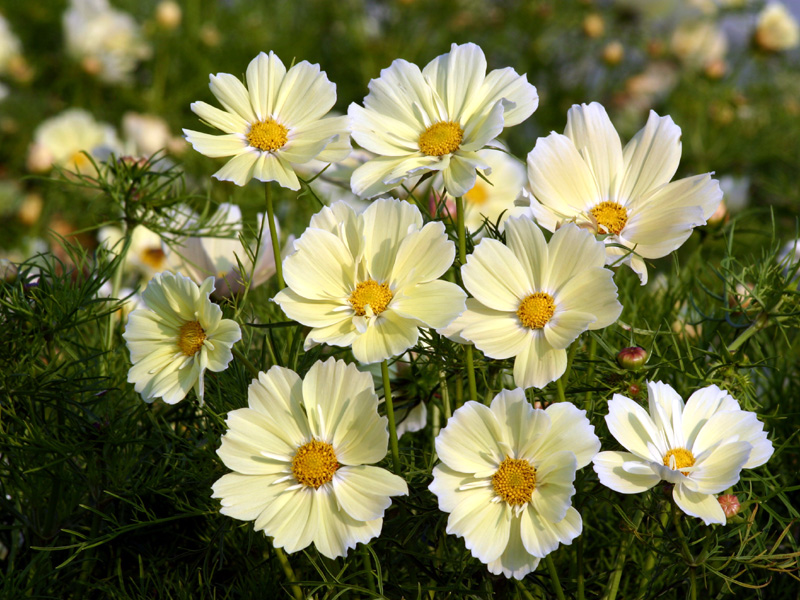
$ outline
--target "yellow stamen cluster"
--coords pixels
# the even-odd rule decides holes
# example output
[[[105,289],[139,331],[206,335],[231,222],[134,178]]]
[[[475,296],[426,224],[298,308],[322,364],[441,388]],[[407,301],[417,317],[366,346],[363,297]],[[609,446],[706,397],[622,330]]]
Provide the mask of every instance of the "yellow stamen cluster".
[[[668,467],[674,470],[679,470],[684,468],[693,466],[695,463],[695,459],[691,451],[684,448],[676,448],[674,449],[670,449],[663,458],[663,464]],[[689,476],[688,472],[681,471],[684,476]]]
[[[179,331],[178,346],[185,356],[193,356],[201,349],[206,338],[206,333],[198,321],[190,321],[181,326]]]
[[[511,506],[520,506],[530,501],[536,485],[536,469],[525,459],[513,459],[506,456],[491,480],[496,494],[503,500]]]
[[[464,199],[470,204],[480,206],[484,205],[489,200],[489,193],[488,186],[485,182],[478,180],[473,188],[464,194]]]
[[[457,122],[437,122],[428,127],[420,136],[418,142],[420,151],[429,156],[441,156],[452,153],[458,150],[463,139],[463,131]]]
[[[388,284],[384,283],[380,284],[374,280],[370,279],[358,284],[350,296],[349,301],[353,308],[357,316],[366,316],[366,307],[368,304],[375,315],[381,314],[387,307],[393,296]]]
[[[622,231],[626,224],[628,219],[627,211],[623,206],[611,201],[604,201],[593,207],[590,212],[594,217],[599,227],[606,233],[617,235]]]
[[[145,264],[156,270],[161,270],[165,262],[166,256],[163,250],[159,247],[147,247],[140,254],[141,261]]]
[[[288,129],[270,117],[266,120],[253,123],[247,137],[248,143],[253,147],[263,151],[273,151],[281,148],[288,142]]]
[[[555,304],[553,299],[547,292],[537,292],[526,297],[521,303],[516,313],[521,323],[525,326],[531,329],[536,329],[543,328],[552,317],[555,311]]]
[[[332,480],[336,471],[340,466],[333,448],[330,444],[317,440],[313,440],[298,448],[292,462],[292,472],[296,480],[302,485],[316,489]]]

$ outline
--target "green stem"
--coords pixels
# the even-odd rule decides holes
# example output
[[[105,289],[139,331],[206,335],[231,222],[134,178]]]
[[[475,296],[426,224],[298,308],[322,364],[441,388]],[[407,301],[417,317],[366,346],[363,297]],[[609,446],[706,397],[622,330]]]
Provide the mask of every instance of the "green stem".
[[[400,466],[398,443],[395,420],[391,391],[388,364],[387,359],[381,362],[381,369],[383,381],[384,396],[389,427],[390,444],[394,469],[395,473],[399,474],[401,470]]]
[[[373,579],[372,567],[369,552],[366,545],[362,545],[360,549],[360,553],[362,558],[362,562],[365,573],[367,580],[367,586],[371,593],[376,591],[375,583]]]
[[[232,349],[232,353],[237,360],[239,362],[250,372],[253,377],[257,379],[259,376],[259,371],[239,349],[234,346]]]
[[[464,221],[464,206],[463,197],[460,196],[456,198],[457,212],[457,228],[458,240],[459,262],[462,266],[466,264],[466,233]],[[473,346],[468,344],[465,348],[465,360],[467,371],[469,395],[470,400],[477,401],[477,391],[473,355]]]
[[[651,581],[650,573],[653,569],[655,565],[657,552],[664,537],[670,514],[668,510],[664,510],[660,517],[660,530],[654,540],[653,545],[648,552],[646,556],[642,571],[642,575],[639,588],[638,597],[645,597],[646,591]]]
[[[558,600],[566,600],[558,575],[556,568],[552,559],[552,552],[545,557],[545,560]]]
[[[558,402],[566,402],[566,399],[564,389],[563,378],[559,378],[556,382],[558,398]]]
[[[674,526],[678,534],[681,546],[681,550],[684,560],[690,565],[694,565],[694,559],[690,551],[685,534],[681,525],[679,512],[676,505],[673,502],[672,507],[672,517]]]
[[[296,584],[297,579],[288,559],[282,548],[274,547],[275,552],[278,559],[285,574],[291,585],[293,595],[296,600],[303,600],[304,596],[300,586]]]
[[[112,280],[111,298],[118,298],[124,271],[124,265],[126,256],[131,244],[131,237],[127,223],[123,221],[123,245],[117,258]],[[116,314],[112,312],[109,316],[108,324],[106,332],[105,347],[107,353],[111,353],[113,342],[113,336]]]
[[[588,382],[594,382],[594,373],[595,369],[594,360],[596,354],[597,344],[595,337],[590,334],[590,340],[588,354],[588,366],[586,380]],[[588,408],[587,411],[590,418],[593,414],[593,395],[591,391],[587,391],[585,397],[585,404]]]
[[[583,556],[584,546],[583,540],[584,540],[583,535],[579,535],[576,541],[576,551],[577,573],[577,600],[584,600],[585,596],[584,558]]]
[[[449,390],[445,372],[440,370],[439,374],[440,384],[440,392],[442,400],[444,414],[445,420],[449,420],[452,415],[452,412],[450,403]]]
[[[623,569],[629,544],[634,536],[642,520],[644,514],[641,510],[637,510],[633,518],[633,526],[631,532],[622,538],[615,560],[614,569],[606,589],[606,593],[603,600],[614,600],[618,592]]]
[[[280,289],[286,288],[285,283],[283,278],[281,256],[273,205],[272,200],[271,187],[268,181],[265,185],[265,195],[267,210],[267,216],[269,223],[270,235],[273,251],[277,281]]]

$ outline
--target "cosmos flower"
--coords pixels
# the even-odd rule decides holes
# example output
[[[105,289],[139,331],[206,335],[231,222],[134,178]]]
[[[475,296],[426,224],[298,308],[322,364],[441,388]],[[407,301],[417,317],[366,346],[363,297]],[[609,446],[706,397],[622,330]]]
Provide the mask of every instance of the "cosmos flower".
[[[435,440],[436,451],[441,461],[433,470],[434,480],[428,488],[437,496],[440,510],[449,513],[447,533],[463,537],[466,546],[476,558],[487,564],[490,572],[520,579],[537,567],[541,559],[558,548],[559,543],[570,544],[582,531],[582,516],[571,506],[576,470],[588,465],[601,446],[584,411],[567,402],[554,403],[544,410],[531,408],[520,388],[511,391],[505,390],[496,396],[489,407],[470,400],[457,410]]]
[[[303,61],[287,70],[281,60],[271,51],[268,55],[262,52],[249,63],[246,73],[246,86],[235,76],[224,73],[210,76],[210,89],[225,110],[221,110],[203,102],[194,102],[191,106],[192,111],[211,126],[223,131],[224,135],[213,135],[185,129],[186,138],[196,151],[210,157],[233,157],[213,176],[243,186],[253,177],[261,181],[275,181],[283,187],[295,190],[301,188],[294,167],[317,159],[327,162],[334,162],[346,158],[350,151],[347,117],[325,117],[336,102],[336,87],[317,66]]]
[[[141,295],[146,308],[133,311],[130,315],[124,334],[133,364],[128,374],[128,382],[135,384],[135,389],[148,403],[160,396],[167,404],[176,404],[193,388],[202,403],[204,394],[204,373],[206,369],[216,372],[223,371],[232,359],[231,346],[241,339],[241,329],[235,321],[222,318],[222,310],[208,299],[213,290],[214,278],[209,276],[200,287],[182,274],[162,273],[155,275]]]
[[[796,19],[782,2],[769,2],[759,13],[754,37],[757,44],[766,51],[777,52],[789,50],[800,45],[800,28]]]
[[[288,317],[312,328],[306,339],[306,348],[318,343],[352,347],[355,358],[362,363],[373,363],[398,355],[417,343],[420,327],[442,328],[446,326],[464,310],[465,293],[455,283],[438,280],[452,264],[456,251],[441,222],[424,224],[419,209],[407,202],[390,199],[374,201],[363,213],[357,215],[351,207],[340,201],[312,216],[309,227],[295,243],[296,252],[284,260],[284,274],[287,287],[274,297]]]
[[[303,380],[292,370],[275,366],[252,382],[248,391],[248,407],[230,412],[226,421],[228,429],[217,452],[226,466],[234,471],[223,476],[213,486],[213,497],[221,499],[221,513],[243,521],[255,521],[254,527],[273,537],[273,544],[291,553],[299,551],[313,543],[321,554],[331,559],[344,555],[358,543],[366,543],[380,534],[385,510],[391,505],[391,496],[408,494],[407,484],[399,477],[372,465],[386,457],[388,445],[387,418],[377,415],[378,400],[369,374],[359,372],[354,365],[332,359],[315,363]]]
[[[670,182],[677,169],[681,154],[680,129],[669,117],[660,117],[652,110],[646,124],[624,148],[604,108],[598,102],[587,105],[575,105],[569,111],[564,135],[554,133],[539,139],[527,158],[529,184],[533,197],[530,208],[539,225],[553,232],[564,222],[574,222],[598,235],[605,236],[607,263],[624,262],[639,275],[642,284],[647,283],[647,270],[644,260],[663,257],[680,247],[691,234],[694,227],[705,224],[723,198],[718,182],[705,174]]]
[[[602,484],[618,492],[628,494],[644,492],[663,480],[674,484],[673,498],[680,509],[687,514],[702,519],[706,525],[727,523],[725,513],[716,495],[737,483],[742,469],[762,466],[773,454],[773,447],[755,413],[741,410],[737,400],[714,384],[696,391],[685,403],[672,387],[662,382],[648,382],[648,411],[627,397],[617,394],[609,401],[606,419],[610,432],[627,451],[601,451],[594,459],[594,468]]]
[[[449,53],[437,57],[421,71],[418,66],[399,59],[368,84],[370,92],[364,100],[364,107],[352,103],[348,111],[351,121],[353,139],[363,148],[379,155],[354,171],[351,183],[354,194],[364,197],[372,197],[397,187],[407,178],[427,172],[441,172],[446,190],[453,197],[462,196],[475,186],[477,169],[488,169],[489,165],[478,153],[506,127],[518,124],[528,118],[538,106],[536,88],[528,83],[525,75],[519,76],[511,67],[486,73],[487,65],[483,51],[474,43],[461,45],[453,44]]]
[[[442,333],[471,342],[487,356],[496,359],[514,358],[514,380],[517,386],[541,388],[564,373],[567,363],[567,347],[584,331],[604,328],[615,322],[622,311],[610,270],[604,268],[605,255],[604,246],[589,233],[571,224],[563,225],[547,243],[541,231],[528,217],[510,218],[505,227],[507,246],[497,240],[484,238],[476,247],[461,270],[464,285],[473,298],[467,300],[467,310]]]

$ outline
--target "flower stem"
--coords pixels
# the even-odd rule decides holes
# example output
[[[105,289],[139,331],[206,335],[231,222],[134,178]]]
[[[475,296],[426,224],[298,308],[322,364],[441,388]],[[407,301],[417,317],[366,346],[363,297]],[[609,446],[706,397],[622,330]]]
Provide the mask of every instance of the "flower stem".
[[[239,362],[250,372],[253,377],[257,379],[259,375],[259,371],[239,349],[234,346],[232,349],[232,353],[237,360]]]
[[[113,274],[112,283],[111,298],[117,299],[121,286],[124,270],[125,259],[131,244],[131,237],[129,228],[126,222],[123,221],[123,245],[118,256],[115,259],[116,263]],[[116,313],[111,313],[109,316],[108,326],[106,332],[105,346],[106,352],[111,353],[113,342],[113,336]],[[104,368],[108,365],[104,362]]]
[[[389,438],[394,470],[398,475],[400,472],[400,464],[398,443],[395,420],[388,367],[388,363],[385,359],[381,364],[381,368],[383,383],[385,404],[389,426]]]
[[[301,589],[296,582],[297,580],[293,570],[287,557],[282,548],[274,547],[275,552],[278,559],[285,574],[291,585],[293,595],[296,600],[303,600],[304,596]]]
[[[462,266],[466,264],[466,232],[464,222],[464,206],[463,197],[460,196],[456,198],[457,212],[457,226],[458,240],[459,262]],[[473,354],[473,346],[468,344],[465,348],[465,361],[467,369],[469,396],[470,400],[477,401],[477,393]]]
[[[286,288],[285,283],[283,278],[281,256],[273,205],[272,200],[271,187],[268,181],[265,185],[265,195],[268,221],[275,265],[276,278],[280,289]]]
[[[603,598],[606,600],[614,600],[618,592],[623,569],[629,544],[631,540],[634,536],[642,520],[644,514],[641,510],[637,510],[634,515],[632,522],[633,526],[630,533],[623,538],[618,549],[612,574],[606,589],[606,593]]]
[[[577,600],[584,600],[585,596],[585,584],[583,552],[584,550],[583,535],[579,535],[576,541],[576,551],[577,573]]]
[[[558,575],[556,568],[552,559],[552,553],[546,556],[544,560],[545,560],[558,600],[566,600]]]

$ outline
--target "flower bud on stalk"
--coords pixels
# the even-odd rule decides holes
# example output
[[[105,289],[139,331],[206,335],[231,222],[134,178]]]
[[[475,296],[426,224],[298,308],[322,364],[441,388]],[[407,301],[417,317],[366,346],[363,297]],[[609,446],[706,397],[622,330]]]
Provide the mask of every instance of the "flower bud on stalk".
[[[643,348],[636,346],[634,347],[629,347],[622,350],[617,354],[616,359],[619,366],[626,370],[635,371],[639,370],[645,363],[648,357],[647,351]]]

